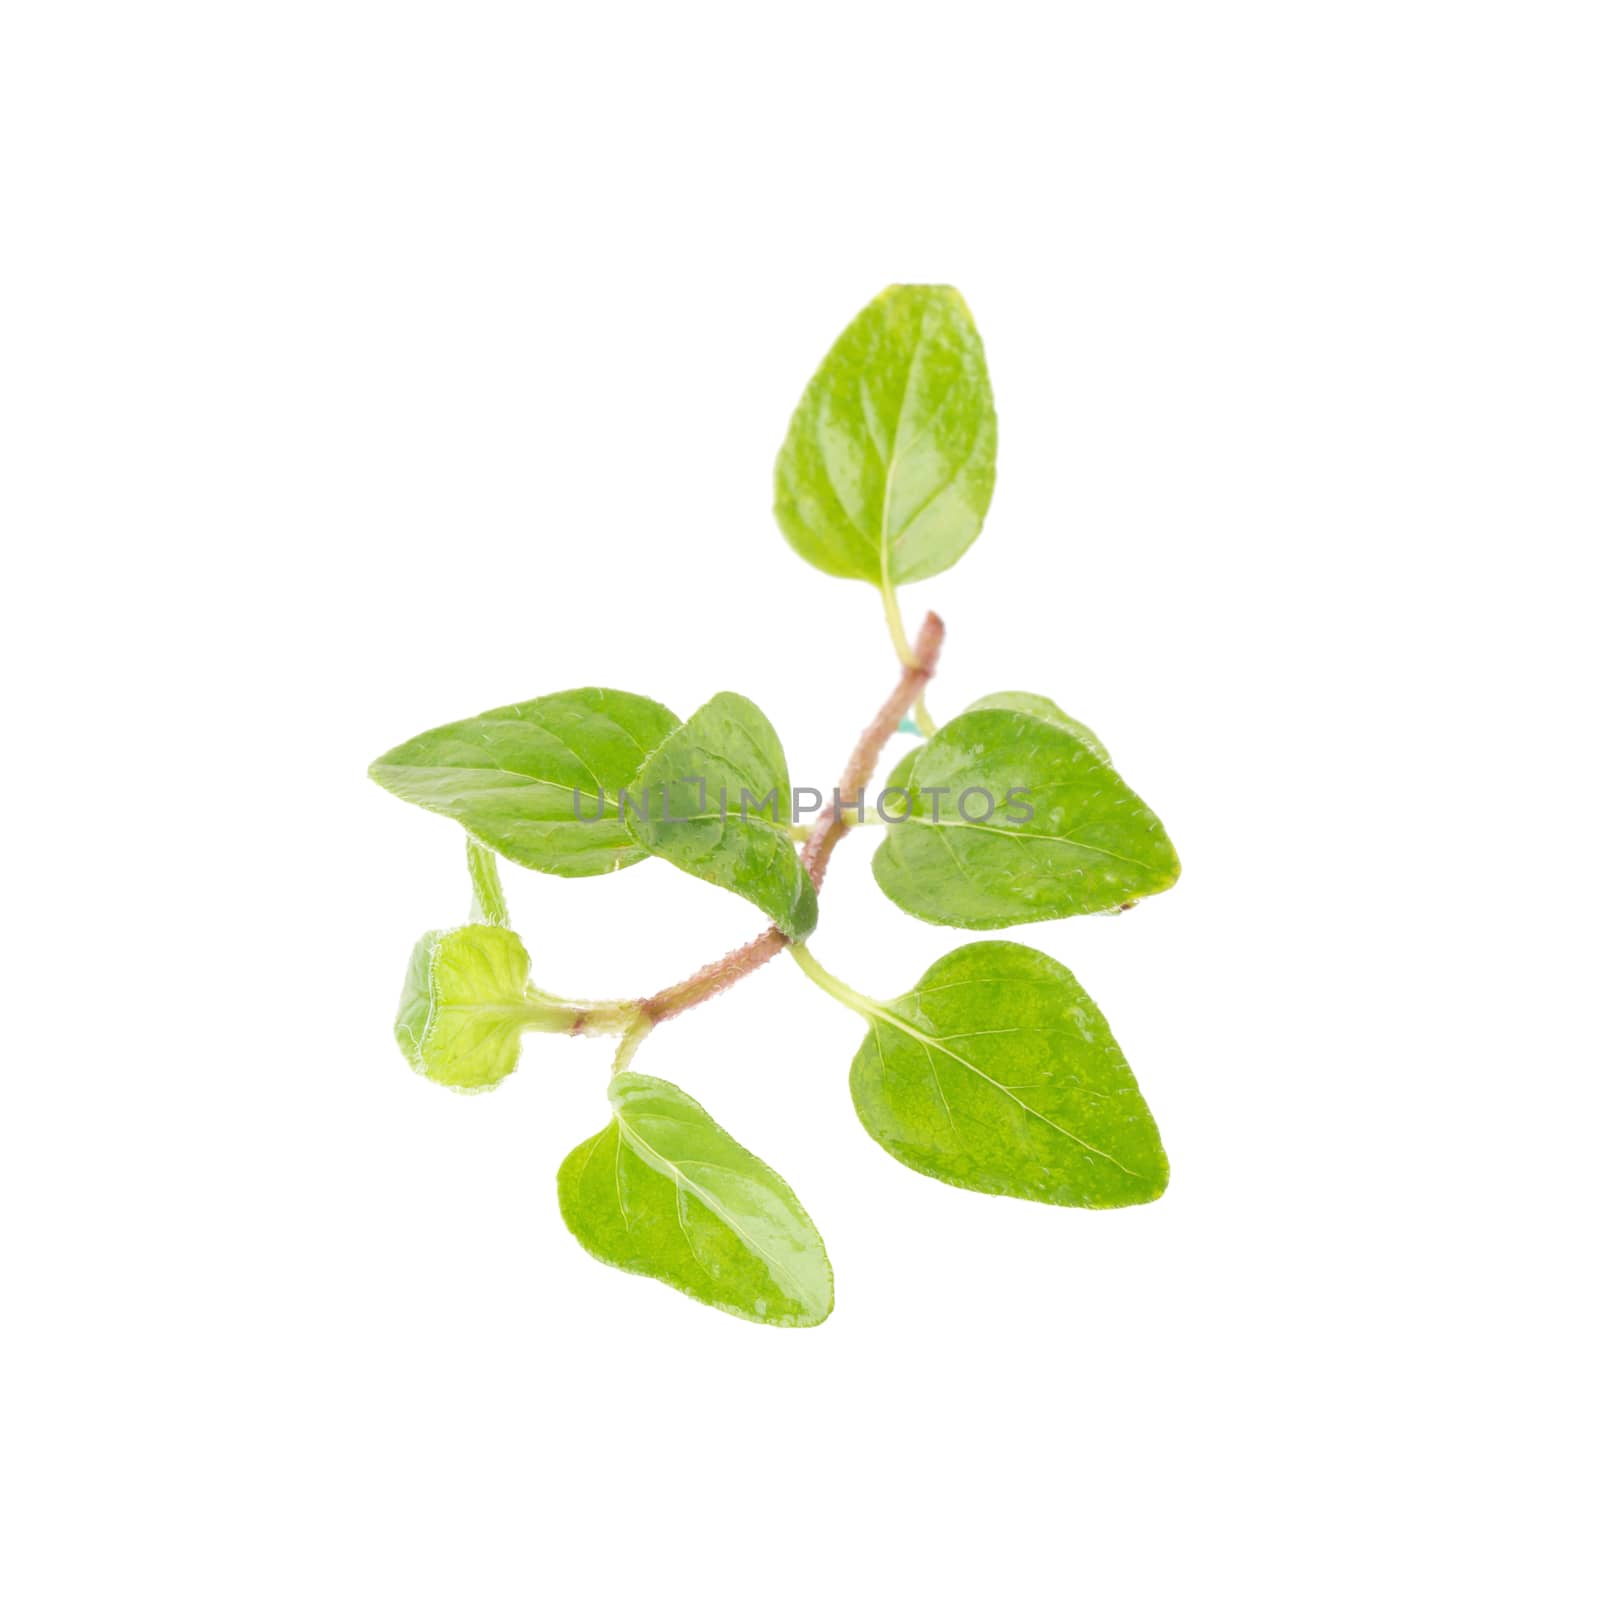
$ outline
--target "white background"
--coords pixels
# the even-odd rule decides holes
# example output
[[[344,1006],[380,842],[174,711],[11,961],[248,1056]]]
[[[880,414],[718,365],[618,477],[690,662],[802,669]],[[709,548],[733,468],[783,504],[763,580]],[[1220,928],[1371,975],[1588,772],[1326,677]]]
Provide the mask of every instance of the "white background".
[[[1589,6],[78,6],[20,2],[0,30],[6,810],[0,1586],[13,1595],[868,1593],[1266,1596],[1594,1594],[1594,560],[1597,414],[1596,40]],[[1132,913],[1018,930],[1072,968],[1107,1011],[1162,1125],[1174,1180],[1157,1206],[1084,1214],[958,1193],[896,1166],[855,1124],[845,1078],[860,1026],[782,962],[650,1039],[638,1066],[679,1082],[793,1183],[829,1241],[839,1308],[820,1331],[746,1325],[589,1260],[558,1220],[554,1169],[604,1119],[605,1043],[537,1039],[497,1094],[457,1099],[409,1073],[388,1032],[411,941],[466,911],[459,834],[370,785],[365,763],[403,736],[496,703],[598,681],[691,709],[722,687],[751,694],[782,731],[797,781],[826,786],[895,674],[873,593],[803,566],[770,522],[770,464],[807,375],[857,307],[894,280],[958,284],[986,337],[1001,419],[1000,485],[984,536],[954,571],[904,596],[950,624],[936,716],[999,688],[1047,693],[1099,731],[1180,847],[1182,884]],[[600,881],[507,876],[540,982],[576,994],[643,993],[739,943],[760,925],[747,905],[655,863]],[[892,996],[962,935],[909,922],[878,895],[859,839],[837,854],[814,948],[857,987]]]

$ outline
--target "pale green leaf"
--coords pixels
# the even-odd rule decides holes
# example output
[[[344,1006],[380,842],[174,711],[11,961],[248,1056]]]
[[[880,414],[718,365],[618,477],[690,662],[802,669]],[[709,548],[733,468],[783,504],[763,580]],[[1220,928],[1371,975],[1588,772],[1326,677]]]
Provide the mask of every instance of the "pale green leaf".
[[[959,292],[946,286],[904,285],[889,288],[855,318],[828,353],[797,406],[775,470],[775,514],[784,535],[801,556],[827,573],[888,587],[929,577],[951,566],[979,534],[994,490],[997,427],[983,347],[970,313]]]
[[[646,756],[680,723],[673,713],[653,700],[616,690],[586,687],[500,708],[423,733],[381,756],[368,770],[375,781],[400,798],[456,820],[477,840],[520,865],[559,876],[582,877],[611,871],[645,859],[620,820],[618,793],[633,782]]]
[[[1093,753],[1108,765],[1113,765],[1108,751],[1102,742],[1086,725],[1064,712],[1056,703],[1043,696],[1020,691],[989,694],[967,707],[968,711],[995,709],[1020,711],[1060,725],[1072,733]]]
[[[626,810],[627,825],[639,846],[695,876],[739,894],[759,907],[789,937],[802,940],[816,924],[817,908],[815,890],[800,861],[790,829],[792,801],[786,758],[775,730],[757,706],[738,694],[720,693],[665,739],[640,771]]]
[[[1065,1206],[1120,1207],[1155,1200],[1166,1188],[1169,1167],[1156,1125],[1105,1019],[1069,970],[1042,953],[1016,943],[992,941],[967,945],[936,962],[908,995],[869,1009],[870,1030],[851,1067],[851,1091],[859,1118],[873,1138],[900,1161],[918,1171],[958,1187]]]
[[[911,914],[942,925],[987,929],[1111,909],[1172,887],[1180,872],[1179,860],[1159,820],[1094,747],[1064,724],[1012,709],[967,711],[943,727],[917,751],[909,773],[913,796],[903,820],[888,826],[873,859],[874,876],[888,897]]]
[[[669,1082],[625,1071],[611,1079],[612,1123],[568,1154],[557,1176],[562,1218],[586,1250],[611,1266],[657,1279],[706,1304],[747,1319],[779,1326],[813,1326],[826,1318],[833,1306],[833,1276],[820,1235],[787,1183],[716,1124],[698,1103]]]
[[[417,1071],[443,1086],[471,1093],[492,1088],[516,1069],[524,1030],[557,1031],[568,1025],[571,1012],[529,984],[529,957],[519,937],[507,928],[479,924],[426,934],[413,949],[396,1021],[394,1033],[402,1051]]]

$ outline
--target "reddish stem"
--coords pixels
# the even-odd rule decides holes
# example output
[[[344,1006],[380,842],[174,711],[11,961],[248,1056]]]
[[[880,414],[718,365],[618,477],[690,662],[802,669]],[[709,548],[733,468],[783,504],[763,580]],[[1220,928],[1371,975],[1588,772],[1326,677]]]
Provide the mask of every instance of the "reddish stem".
[[[846,809],[855,809],[854,799],[863,797],[885,746],[934,673],[944,638],[944,625],[936,614],[928,613],[913,645],[913,662],[904,666],[900,681],[856,743],[836,789]],[[685,979],[639,1002],[640,1013],[652,1024],[660,1023],[716,995],[767,963],[787,946],[790,939],[775,926],[769,926],[761,935]],[[803,848],[801,858],[815,886],[820,889],[831,854],[847,830],[839,808],[830,804],[820,815]]]

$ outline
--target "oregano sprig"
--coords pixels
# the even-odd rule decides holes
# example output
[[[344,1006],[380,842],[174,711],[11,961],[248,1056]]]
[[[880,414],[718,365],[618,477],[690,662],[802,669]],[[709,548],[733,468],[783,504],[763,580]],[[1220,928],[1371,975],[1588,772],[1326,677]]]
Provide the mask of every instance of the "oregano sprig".
[[[955,1186],[1063,1206],[1102,1208],[1145,1203],[1164,1193],[1169,1169],[1155,1121],[1104,1018],[1072,973],[1044,953],[1003,939],[965,944],[940,959],[899,998],[871,999],[828,970],[808,946],[831,853],[853,827],[874,822],[873,874],[889,900],[914,916],[946,926],[984,930],[1125,907],[1176,882],[1179,862],[1161,823],[1119,772],[1100,738],[1044,694],[1015,690],[990,693],[939,728],[923,695],[940,659],[945,627],[930,613],[913,641],[903,625],[898,588],[949,569],[980,533],[993,494],[997,430],[983,346],[963,298],[947,286],[895,286],[854,318],[807,385],[776,463],[775,514],[786,539],[815,567],[877,588],[901,672],[851,752],[830,801],[809,828],[799,827],[781,737],[754,701],[723,690],[684,720],[649,697],[614,689],[582,687],[520,702],[417,735],[372,763],[372,778],[404,799],[456,821],[467,833],[470,921],[423,936],[412,953],[394,1034],[417,1071],[461,1093],[492,1089],[515,1070],[528,1033],[616,1036],[606,1125],[569,1154],[557,1178],[563,1220],[591,1254],[730,1313],[775,1326],[815,1326],[833,1309],[833,1276],[820,1235],[787,1183],[728,1133],[684,1090],[633,1068],[653,1029],[730,987],[787,948],[804,974],[867,1026],[848,1076],[857,1116],[871,1137],[905,1166]],[[565,1000],[534,985],[527,949],[511,926],[497,857],[537,871],[578,878],[658,860],[751,902],[771,921],[746,944],[647,997],[596,1001]],[[869,791],[891,734],[908,727],[922,735],[874,797]]]

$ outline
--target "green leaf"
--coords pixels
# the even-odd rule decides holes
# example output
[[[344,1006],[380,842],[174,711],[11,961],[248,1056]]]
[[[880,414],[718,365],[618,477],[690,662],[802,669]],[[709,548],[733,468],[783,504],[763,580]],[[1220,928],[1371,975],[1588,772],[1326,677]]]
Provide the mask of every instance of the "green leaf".
[[[994,489],[997,427],[983,347],[969,310],[957,291],[946,286],[905,285],[889,288],[855,318],[828,353],[798,405],[776,465],[775,514],[786,539],[804,559],[831,575],[864,580],[883,588],[927,578],[952,566],[980,532]]]
[[[789,830],[792,802],[786,758],[774,728],[756,705],[738,694],[720,693],[663,741],[641,770],[625,818],[636,843],[688,873],[738,894],[756,904],[789,938],[802,939],[816,926],[817,904],[813,886],[801,863]]]
[[[696,1101],[668,1082],[625,1071],[611,1079],[612,1123],[568,1154],[557,1176],[562,1219],[587,1251],[608,1264],[661,1281],[706,1304],[744,1318],[777,1326],[812,1326],[824,1320],[833,1307],[833,1274],[819,1234],[787,1183],[716,1124]]]
[[[415,1069],[435,1082],[467,1093],[493,1088],[516,1069],[524,1030],[558,1031],[567,1027],[572,1012],[528,984],[529,958],[520,938],[507,928],[478,924],[425,934],[413,950],[395,1024],[396,1041]]]
[[[1076,737],[1108,766],[1113,764],[1107,749],[1091,729],[1066,713],[1054,702],[1043,696],[1019,691],[994,693],[982,698],[965,709],[969,711],[992,709],[1020,711],[1064,727]]]
[[[588,877],[631,865],[646,857],[629,836],[620,818],[618,792],[632,784],[645,757],[680,723],[673,713],[653,700],[616,690],[586,687],[500,708],[423,733],[383,755],[369,768],[369,776],[398,797],[458,821],[475,839],[522,866],[564,877]]]
[[[964,712],[938,731],[916,754],[910,773],[913,796],[904,820],[889,826],[873,860],[874,875],[889,899],[913,915],[942,925],[987,929],[1110,909],[1169,888],[1179,878],[1179,860],[1159,820],[1100,754],[1069,727],[1022,711],[995,709]]]
[[[858,1116],[871,1136],[903,1164],[954,1186],[1064,1206],[1117,1207],[1153,1201],[1165,1191],[1169,1168],[1156,1125],[1105,1019],[1069,970],[1040,952],[1008,941],[970,943],[936,962],[908,995],[870,1009],[870,1031],[851,1067],[851,1090]]]
[[[920,744],[905,752],[892,769],[888,777],[878,792],[878,800],[884,801],[880,813],[882,820],[899,815],[908,807],[912,786],[912,774],[917,756],[922,748]]]

